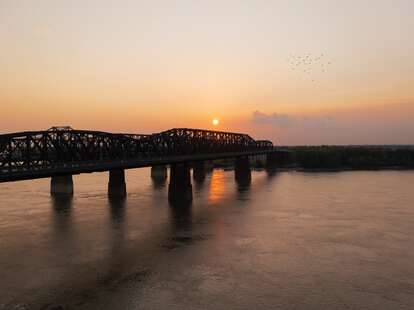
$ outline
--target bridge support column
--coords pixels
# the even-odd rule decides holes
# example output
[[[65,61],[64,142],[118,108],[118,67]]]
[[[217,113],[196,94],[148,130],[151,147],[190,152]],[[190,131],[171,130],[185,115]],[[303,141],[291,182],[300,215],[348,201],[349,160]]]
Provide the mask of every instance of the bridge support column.
[[[199,162],[195,162],[193,166],[193,180],[199,183],[203,183],[205,179],[207,171],[207,166],[206,162],[200,161]]]
[[[279,151],[271,153],[266,154],[266,164],[267,168],[275,168],[278,166],[285,166],[291,163],[292,161],[290,152],[284,151],[279,150]]]
[[[207,173],[209,173],[213,171],[214,167],[214,162],[213,160],[209,160],[204,162],[205,164],[205,168]]]
[[[158,165],[160,166],[152,166],[151,169],[151,178],[154,179],[161,180],[165,180],[167,177],[167,167],[163,165]]]
[[[155,189],[158,189],[164,187],[165,184],[168,176],[167,169],[168,168],[164,165],[159,165],[161,166],[152,166],[151,169],[151,178]]]
[[[268,168],[272,168],[276,166],[277,162],[277,158],[276,153],[268,153],[266,156],[266,167]]]
[[[50,191],[52,196],[63,195],[73,195],[73,182],[72,175],[66,175],[62,176],[53,176],[51,179],[51,187]]]
[[[169,185],[168,198],[170,202],[174,203],[178,202],[187,203],[192,201],[192,187],[190,173],[190,168],[188,164],[184,163],[185,164],[175,164],[171,165],[170,172],[170,181]]]
[[[251,165],[252,166],[256,168],[263,168],[265,166],[266,160],[266,155],[253,155],[255,156],[251,156],[249,160]]]
[[[246,155],[245,157],[238,157],[235,162],[235,178],[238,184],[241,185],[249,185],[251,181],[251,174],[250,163],[249,159]]]
[[[109,173],[108,192],[108,196],[113,197],[125,197],[126,195],[125,170],[121,169],[116,169],[118,170],[110,170]]]

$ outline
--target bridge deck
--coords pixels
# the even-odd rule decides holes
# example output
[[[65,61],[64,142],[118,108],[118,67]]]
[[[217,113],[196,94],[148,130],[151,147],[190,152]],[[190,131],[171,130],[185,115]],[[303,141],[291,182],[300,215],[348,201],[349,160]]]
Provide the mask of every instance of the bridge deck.
[[[0,182],[40,178],[68,174],[88,173],[116,169],[126,169],[169,164],[265,154],[276,152],[272,142],[265,140],[255,140],[246,134],[183,128],[177,128],[150,135],[132,134],[116,134],[98,131],[76,130],[66,127],[64,128],[55,128],[45,131],[32,131],[6,134],[0,135]]]
[[[277,150],[268,150],[264,151],[240,152],[229,153],[209,154],[186,155],[160,158],[120,160],[116,161],[94,162],[73,163],[61,165],[51,166],[43,168],[39,167],[35,169],[23,169],[19,168],[14,171],[0,173],[0,183],[5,182],[34,179],[44,178],[61,175],[100,172],[116,169],[129,169],[156,166],[157,165],[168,165],[189,162],[234,158],[245,156],[264,155],[277,152]]]

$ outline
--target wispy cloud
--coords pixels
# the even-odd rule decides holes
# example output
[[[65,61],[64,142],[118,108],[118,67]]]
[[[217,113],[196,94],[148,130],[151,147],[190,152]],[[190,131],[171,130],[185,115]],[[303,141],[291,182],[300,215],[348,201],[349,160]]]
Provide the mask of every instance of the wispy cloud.
[[[311,126],[324,127],[328,125],[334,121],[333,118],[327,116],[321,117],[298,116],[294,115],[274,113],[268,114],[258,111],[254,111],[252,115],[252,122],[258,124],[266,124],[278,127],[284,127],[284,128],[288,127],[297,126]]]
[[[266,114],[259,111],[254,111],[252,116],[252,120],[254,123],[263,124],[269,124],[277,126],[285,127],[289,127],[295,123],[295,118],[289,115],[285,114],[279,114],[275,113],[271,114]]]

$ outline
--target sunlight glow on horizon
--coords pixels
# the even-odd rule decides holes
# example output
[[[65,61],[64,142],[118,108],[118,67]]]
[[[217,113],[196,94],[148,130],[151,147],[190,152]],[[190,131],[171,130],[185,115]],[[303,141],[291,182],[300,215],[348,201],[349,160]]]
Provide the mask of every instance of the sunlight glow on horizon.
[[[325,143],[414,143],[414,118],[412,114],[414,103],[414,23],[411,13],[414,9],[414,3],[406,0],[350,1],[300,0],[285,1],[273,0],[264,2],[235,0],[196,2],[187,0],[161,1],[132,1],[90,0],[87,5],[80,0],[60,4],[53,0],[35,1],[6,1],[0,3],[0,38],[2,42],[0,97],[2,115],[1,132],[42,129],[61,124],[68,124],[75,128],[144,133],[156,132],[174,127],[210,128],[223,125],[211,122],[219,111],[221,120],[225,119],[225,130],[249,133],[253,136],[288,144]]]

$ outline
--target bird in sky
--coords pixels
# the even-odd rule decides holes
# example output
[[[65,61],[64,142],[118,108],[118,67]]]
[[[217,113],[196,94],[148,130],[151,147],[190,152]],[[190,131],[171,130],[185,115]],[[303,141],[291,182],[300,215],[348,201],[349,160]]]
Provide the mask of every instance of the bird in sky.
[[[327,56],[323,53],[314,54],[309,52],[304,54],[290,54],[287,60],[291,71],[299,72],[300,75],[302,73],[310,79],[311,82],[315,82],[317,78],[322,73],[326,73],[329,68],[327,67],[331,65],[331,61],[328,61]]]

